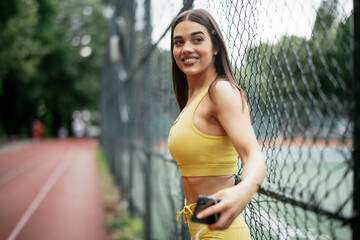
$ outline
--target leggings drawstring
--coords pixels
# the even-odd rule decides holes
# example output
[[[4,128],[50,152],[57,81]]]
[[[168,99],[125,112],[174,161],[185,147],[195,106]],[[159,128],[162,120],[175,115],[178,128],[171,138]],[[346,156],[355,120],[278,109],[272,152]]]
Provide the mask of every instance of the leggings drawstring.
[[[196,205],[196,203],[194,203],[187,205],[186,200],[185,201],[185,205],[183,209],[179,212],[177,214],[177,222],[181,221],[180,220],[181,215],[183,214],[183,220],[185,224],[190,220],[193,215],[193,211]],[[187,221],[186,219],[187,217]]]

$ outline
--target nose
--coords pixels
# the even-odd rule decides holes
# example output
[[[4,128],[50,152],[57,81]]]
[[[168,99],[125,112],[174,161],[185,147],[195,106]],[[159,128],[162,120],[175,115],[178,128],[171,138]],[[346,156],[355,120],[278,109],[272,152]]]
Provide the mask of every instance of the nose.
[[[184,53],[190,53],[194,51],[192,44],[190,42],[186,41],[185,43],[184,41],[183,52]]]

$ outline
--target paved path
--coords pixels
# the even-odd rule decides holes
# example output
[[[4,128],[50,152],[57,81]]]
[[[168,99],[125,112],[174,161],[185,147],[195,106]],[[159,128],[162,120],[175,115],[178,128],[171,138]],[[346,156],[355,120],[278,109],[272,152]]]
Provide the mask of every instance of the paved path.
[[[45,140],[39,143],[28,144],[10,151],[4,151],[0,153],[0,240],[46,240],[100,240],[105,239],[104,225],[105,219],[105,214],[103,209],[100,185],[96,166],[95,151],[97,144],[96,140],[82,139],[54,140]]]

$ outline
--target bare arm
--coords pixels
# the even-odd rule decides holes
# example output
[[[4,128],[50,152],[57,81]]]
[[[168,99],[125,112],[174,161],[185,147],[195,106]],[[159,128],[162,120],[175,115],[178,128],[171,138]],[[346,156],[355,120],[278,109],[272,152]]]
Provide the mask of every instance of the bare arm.
[[[221,199],[221,202],[201,212],[202,218],[217,212],[221,212],[221,216],[218,222],[209,226],[210,229],[222,230],[228,228],[236,217],[241,213],[252,198],[258,189],[258,184],[262,183],[266,172],[266,166],[264,157],[262,154],[252,127],[250,118],[249,109],[247,105],[242,98],[238,90],[225,81],[220,81],[214,86],[215,100],[213,107],[213,113],[218,122],[219,122],[231,140],[238,153],[243,165],[242,179],[241,183],[233,187],[222,190],[212,195],[216,198]]]

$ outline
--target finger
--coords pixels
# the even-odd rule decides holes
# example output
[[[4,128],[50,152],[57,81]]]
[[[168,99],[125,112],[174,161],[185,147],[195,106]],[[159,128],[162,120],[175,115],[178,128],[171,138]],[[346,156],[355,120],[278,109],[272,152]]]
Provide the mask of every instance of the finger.
[[[221,212],[221,211],[223,207],[221,203],[221,202],[217,204],[216,204],[201,211],[195,216],[199,219],[200,219],[213,215],[213,214]]]
[[[228,216],[223,216],[221,215],[219,219],[216,223],[209,225],[208,226],[209,229],[212,230],[224,230],[228,228],[231,225],[232,221],[230,217],[230,220]]]
[[[221,224],[215,223],[217,224],[208,225],[209,230],[226,230],[231,224],[232,223],[226,224]]]
[[[208,226],[210,230],[222,230],[226,229],[230,226],[237,216],[237,215],[233,213],[230,211],[223,211],[220,216],[220,217],[216,223],[209,225]]]

